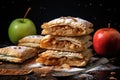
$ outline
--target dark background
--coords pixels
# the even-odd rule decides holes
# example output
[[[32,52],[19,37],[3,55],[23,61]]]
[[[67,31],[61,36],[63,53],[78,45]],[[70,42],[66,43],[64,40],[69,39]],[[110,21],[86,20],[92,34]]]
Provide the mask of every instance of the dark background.
[[[119,0],[118,1],[116,0],[80,0],[44,0],[0,0],[0,43],[4,44],[5,43],[10,42],[8,36],[8,29],[9,25],[12,21],[13,20],[17,18],[23,17],[25,13],[29,6],[32,9],[27,16],[27,18],[31,19],[35,24],[37,29],[37,33],[40,34],[41,30],[40,27],[42,23],[53,19],[56,18],[63,16],[70,16],[79,17],[87,20],[93,23],[95,31],[100,28],[105,27],[107,27],[107,24],[110,23],[112,27],[120,31],[120,6]]]

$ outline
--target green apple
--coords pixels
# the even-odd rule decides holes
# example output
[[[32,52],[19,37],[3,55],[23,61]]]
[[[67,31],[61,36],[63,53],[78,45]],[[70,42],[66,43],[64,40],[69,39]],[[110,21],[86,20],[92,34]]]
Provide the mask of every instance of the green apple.
[[[8,34],[9,38],[12,43],[17,44],[19,39],[20,39],[26,36],[31,35],[37,34],[36,26],[35,25],[32,20],[31,20],[27,18],[20,18],[13,20],[9,26],[8,30]]]

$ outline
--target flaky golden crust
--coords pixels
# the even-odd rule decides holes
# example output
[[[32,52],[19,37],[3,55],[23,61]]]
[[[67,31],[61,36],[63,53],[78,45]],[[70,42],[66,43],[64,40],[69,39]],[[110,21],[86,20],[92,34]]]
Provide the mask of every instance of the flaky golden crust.
[[[30,47],[39,48],[40,50],[40,45],[39,47],[40,43],[40,40],[44,37],[41,35],[28,35],[30,36],[23,37],[23,38],[19,40],[18,46],[25,46]]]
[[[42,25],[41,26],[42,30],[43,29],[41,33],[41,34],[45,34],[43,35],[48,34],[52,35],[67,36],[77,36],[86,35],[92,33],[94,31],[92,27],[93,27],[93,24],[90,22],[86,20],[80,18],[70,17],[61,17],[56,19],[55,19],[45,23]]]
[[[45,23],[40,27],[43,28],[48,28],[60,25],[68,25],[72,27],[73,28],[84,28],[93,27],[93,24],[90,22],[86,20],[76,17],[72,17],[68,16],[69,17],[63,17],[57,18]]]
[[[25,43],[18,43],[18,46],[24,46],[36,48],[40,48],[40,44],[36,43],[33,43],[27,42]]]
[[[75,66],[79,67],[86,66],[88,61],[89,61],[89,59],[93,56],[92,51],[93,50],[89,49],[85,51],[80,53],[67,52],[63,52],[59,51],[48,50],[40,54],[38,58],[37,57],[36,62],[40,62],[41,64],[48,65],[60,66],[64,64],[66,64],[70,66]]]
[[[42,48],[56,50],[64,51],[79,52],[85,50],[91,46],[92,44],[92,42],[90,41],[92,38],[92,37],[88,35],[79,37],[63,37],[57,36],[47,35],[41,39],[40,43],[40,47]]]
[[[1,48],[0,49],[0,60],[12,62],[22,63],[24,61],[37,55],[37,49],[29,47],[21,46],[9,46]]]
[[[42,35],[28,35],[30,36],[23,37],[23,38],[19,40],[19,43],[39,43],[40,41],[43,37]]]

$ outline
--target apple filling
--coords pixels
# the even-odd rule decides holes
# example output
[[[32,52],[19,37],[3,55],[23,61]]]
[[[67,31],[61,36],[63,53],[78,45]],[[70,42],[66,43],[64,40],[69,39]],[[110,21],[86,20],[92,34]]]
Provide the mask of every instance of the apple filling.
[[[67,25],[64,25],[60,26],[56,26],[58,27],[54,26],[49,28],[44,29],[43,32],[44,33],[45,32],[49,32],[47,34],[60,35],[69,35],[74,36],[74,34],[79,34],[84,33],[84,31],[86,31],[81,28],[73,28]]]
[[[59,58],[51,57],[41,57],[41,59],[40,57],[38,61],[41,63],[44,63],[46,65],[50,65],[57,66],[55,65],[60,66],[62,66],[64,64],[68,64],[70,66],[82,66],[80,65],[84,66],[88,63],[87,62],[85,59],[73,58],[63,57]]]
[[[56,48],[60,50],[61,50],[61,48],[65,50],[71,50],[69,51],[73,50],[71,51],[77,51],[83,48],[83,47],[79,45],[78,46],[76,42],[76,44],[71,42],[72,41],[62,40],[56,40],[53,38],[48,40],[42,41],[41,45],[43,45],[40,47],[45,48],[50,48],[51,46],[52,49],[56,49]]]
[[[38,59],[37,57],[36,62],[38,62],[45,65],[60,66],[64,66],[62,65],[66,66],[64,64],[71,66],[81,67],[86,65],[89,60],[93,55],[92,53],[92,49],[88,49],[82,52],[77,52],[79,53],[75,52],[68,52],[64,51],[52,50],[46,50],[46,51],[41,53],[40,55],[39,53]]]

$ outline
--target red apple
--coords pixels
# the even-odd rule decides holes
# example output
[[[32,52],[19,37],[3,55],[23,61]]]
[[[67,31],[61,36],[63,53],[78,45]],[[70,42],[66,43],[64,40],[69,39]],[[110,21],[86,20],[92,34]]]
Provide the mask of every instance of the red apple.
[[[97,55],[99,55],[107,57],[111,57],[118,56],[120,53],[120,34],[116,29],[112,28],[101,28],[99,29],[94,33],[93,38],[93,47]]]

